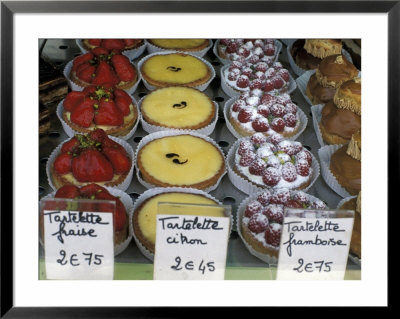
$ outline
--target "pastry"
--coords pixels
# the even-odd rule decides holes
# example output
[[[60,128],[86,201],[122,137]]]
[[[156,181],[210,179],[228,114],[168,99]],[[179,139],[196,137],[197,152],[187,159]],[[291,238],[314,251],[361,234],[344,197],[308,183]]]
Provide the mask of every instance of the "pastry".
[[[151,92],[142,99],[141,106],[141,113],[145,121],[150,124],[167,128],[180,129],[200,129],[210,124],[215,117],[216,110],[213,102],[206,94],[194,88],[184,87],[174,87],[161,88]]]
[[[98,47],[89,52],[75,58],[72,63],[72,67],[69,76],[74,83],[82,87],[86,87],[90,85],[102,85],[107,84],[125,90],[132,88],[138,80],[138,75],[134,66],[126,56],[104,49],[106,48]]]
[[[244,208],[244,210],[239,212],[238,221],[240,228],[241,234],[246,243],[252,247],[257,252],[278,258],[283,219],[286,208],[319,209],[327,209],[326,204],[322,201],[301,191],[290,190],[286,188],[273,190],[266,190],[253,196],[253,199],[249,199],[247,204]]]
[[[217,53],[222,59],[226,59],[232,61],[242,61],[247,60],[254,64],[255,63],[261,61],[268,62],[266,63],[270,64],[275,60],[278,50],[273,39],[220,39],[217,46]]]
[[[188,54],[181,53],[175,52],[177,53],[161,54],[155,54],[145,59],[141,67],[140,71],[144,80],[149,84],[156,87],[181,86],[195,87],[207,83],[211,77],[212,73],[209,66],[199,58]]]
[[[113,88],[106,85],[100,86],[91,85],[87,87],[82,91],[72,91],[66,97],[63,103],[63,119],[74,131],[82,133],[87,133],[97,128],[103,129],[108,135],[119,136],[127,135],[132,129],[138,118],[138,113],[137,108],[130,95],[123,90],[117,88]]]
[[[134,234],[137,239],[146,249],[152,253],[155,252],[156,228],[156,218],[159,202],[187,203],[190,204],[215,205],[219,203],[212,199],[201,194],[187,193],[189,192],[166,191],[168,192],[162,192],[147,199],[136,208],[133,214],[132,221]],[[188,211],[184,213],[187,215],[209,216],[220,217],[224,217],[226,216],[223,209],[222,209],[208,211],[200,209],[197,211]],[[174,213],[179,215],[179,212]]]
[[[159,48],[166,50],[172,50],[188,52],[193,52],[200,51],[208,47],[209,43],[209,39],[148,39],[147,41],[151,44]]]
[[[338,182],[349,194],[353,195],[357,195],[361,188],[361,132],[359,131],[352,135],[351,139],[349,143],[341,147],[336,151],[332,154],[330,162],[330,170]]]
[[[359,71],[357,70],[355,66],[346,59],[343,55],[339,54],[340,55],[332,55],[323,59],[316,70],[315,74],[311,76],[306,89],[306,94],[310,101],[314,104],[326,103],[334,97],[336,90],[342,83],[357,77]]]
[[[296,141],[285,140],[281,135],[277,134],[271,135],[267,137],[260,133],[257,133],[250,137],[242,138],[235,153],[234,164],[234,171],[240,176],[246,180],[257,186],[269,188],[277,188],[304,189],[312,182],[313,170],[312,166],[313,158],[310,152],[304,148],[300,142]]]
[[[297,39],[292,45],[290,53],[292,56],[297,66],[304,70],[313,70],[317,68],[322,59],[315,56],[309,53],[304,49],[305,39]]]
[[[58,102],[64,98],[68,92],[68,84],[63,74],[47,61],[40,57],[39,60],[39,102],[44,105],[48,105],[52,103]]]
[[[108,212],[113,211],[114,241],[114,245],[120,244],[128,238],[128,228],[129,224],[128,215],[125,207],[121,200],[118,197],[114,196],[105,188],[96,184],[89,184],[80,188],[71,184],[66,184],[57,190],[53,198],[68,199],[82,199],[95,200],[93,199],[102,200],[115,201],[115,211],[114,207],[105,202],[103,203],[93,204],[89,202],[81,202],[79,208],[77,202],[67,203],[71,205],[76,205],[76,210],[72,207],[68,207],[68,210],[90,211],[99,211]],[[43,241],[44,218],[41,213],[40,220],[40,233]],[[61,202],[49,202],[45,205],[55,205],[59,206],[65,204]],[[56,208],[60,209],[62,208],[58,207]]]
[[[186,134],[176,134],[157,138],[143,145],[137,153],[137,165],[144,181],[156,186],[165,187],[171,186],[188,187],[201,189],[205,189],[217,183],[218,179],[225,173],[225,166],[224,157],[220,150],[212,143],[204,138],[198,136]]]
[[[349,142],[353,133],[354,133],[361,129],[361,83],[359,77],[345,82],[337,89],[333,99],[324,105],[321,115],[321,120],[319,124],[321,134],[325,143],[330,144],[344,144]]]
[[[125,50],[129,50],[134,49],[140,46],[144,43],[144,39],[82,39],[82,45],[85,49],[89,51],[95,48],[100,47],[104,48],[107,50],[121,53]]]
[[[54,185],[57,189],[66,184],[72,184],[78,186],[86,185],[89,183],[96,183],[105,186],[115,186],[123,182],[126,178],[131,168],[132,163],[132,159],[122,145],[109,138],[102,129],[97,129],[85,135],[77,134],[72,138],[62,144],[60,152],[56,157],[50,168],[50,177]]]
[[[285,137],[289,137],[293,136],[298,132],[300,125],[300,118],[297,112],[298,108],[292,101],[289,94],[283,94],[276,96],[266,93],[259,96],[253,96],[249,94],[241,94],[239,98],[233,103],[229,110],[229,121],[237,132],[242,136],[250,136],[258,132],[268,135],[278,133]]]
[[[51,127],[50,114],[49,109],[41,103],[39,103],[39,136],[47,134]]]
[[[318,58],[322,59],[327,57],[331,55],[341,54],[342,50],[342,44],[341,40],[333,39],[306,39],[305,41],[304,48],[307,52],[308,53]]]
[[[264,61],[253,63],[247,62],[233,61],[223,72],[223,80],[227,86],[231,88],[235,92],[240,93],[257,89],[272,94],[277,95],[288,91],[290,84],[290,75],[287,69],[284,68],[280,62],[274,62],[270,64]]]

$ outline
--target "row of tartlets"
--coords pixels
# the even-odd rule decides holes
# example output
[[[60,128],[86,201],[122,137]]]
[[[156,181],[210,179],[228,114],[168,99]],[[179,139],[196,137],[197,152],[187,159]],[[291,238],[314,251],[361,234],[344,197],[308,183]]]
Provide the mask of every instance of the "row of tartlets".
[[[319,164],[312,154],[299,143],[282,137],[296,139],[307,124],[306,118],[300,109],[291,101],[289,93],[290,79],[289,74],[276,59],[280,49],[275,48],[276,42],[252,40],[238,45],[231,55],[223,56],[232,60],[227,69],[231,71],[241,64],[245,72],[249,64],[257,65],[258,71],[252,73],[262,78],[260,71],[273,84],[272,89],[267,86],[250,88],[225,105],[224,113],[228,127],[238,133],[240,138],[231,149],[226,160],[222,151],[216,143],[205,135],[186,130],[191,128],[200,129],[194,126],[182,127],[183,131],[157,131],[160,123],[140,115],[138,104],[132,99],[130,104],[123,89],[102,85],[90,86],[64,100],[59,116],[65,123],[75,117],[71,108],[69,116],[65,116],[70,101],[80,100],[79,107],[83,109],[95,108],[89,117],[100,118],[99,105],[112,105],[125,111],[133,125],[130,133],[121,135],[130,137],[139,120],[152,126],[155,132],[143,138],[134,155],[132,148],[123,140],[109,136],[103,130],[108,123],[96,125],[88,132],[72,137],[77,130],[66,131],[72,138],[58,147],[49,158],[47,169],[50,184],[55,190],[62,186],[60,175],[68,175],[66,183],[75,182],[81,187],[94,182],[124,191],[129,187],[135,167],[138,180],[152,192],[166,193],[168,187],[186,187],[178,190],[178,194],[189,192],[209,198],[208,192],[216,188],[227,170],[232,183],[239,189],[248,194],[284,189],[288,192],[296,192],[300,189],[307,190],[319,176]],[[193,88],[171,87],[165,81],[165,74],[152,75],[147,71],[146,76],[140,75],[151,85],[167,87],[154,90],[140,101],[140,109],[146,108],[146,99],[163,100],[170,94],[190,90],[181,101],[171,100],[167,110],[160,112],[164,116],[171,110],[189,110],[188,106],[201,97],[206,100],[212,115],[202,114],[210,133],[217,118],[218,107],[206,99],[201,91]],[[160,67],[176,74],[187,68],[186,62],[182,62],[184,67],[171,66],[171,56],[174,63],[190,57],[200,69],[207,70],[211,65],[194,56],[175,52],[149,54],[150,62],[151,67]],[[151,239],[143,233],[143,227],[149,227],[152,233],[156,218],[147,226],[146,221],[140,226],[139,213],[131,213],[128,239],[132,235],[145,255],[150,258],[154,252]],[[91,164],[105,161],[109,162],[102,171],[102,178],[107,175],[108,180],[88,180]],[[273,231],[276,239],[277,221],[258,216],[256,220],[269,225],[268,232]],[[264,235],[258,235],[249,228],[247,241],[253,246],[248,238],[254,236],[263,243],[267,237],[267,228],[263,228]],[[206,85],[211,75],[194,86]],[[244,217],[238,215],[237,221],[239,230]],[[271,80],[275,77],[282,81],[277,85]],[[83,167],[75,168],[89,159]],[[270,202],[275,205],[284,205],[285,203]],[[113,53],[107,60],[116,59]],[[319,203],[316,208],[325,208]],[[78,145],[75,149],[66,147]],[[222,41],[222,46],[230,43]],[[250,108],[253,112],[244,112]],[[139,63],[141,70],[144,63]],[[123,123],[128,123],[123,116]]]

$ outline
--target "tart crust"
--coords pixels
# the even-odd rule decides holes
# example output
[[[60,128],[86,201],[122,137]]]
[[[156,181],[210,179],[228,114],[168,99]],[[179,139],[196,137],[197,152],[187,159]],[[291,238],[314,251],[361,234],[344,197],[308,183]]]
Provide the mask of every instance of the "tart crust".
[[[209,40],[207,39],[148,39],[148,42],[157,47],[167,50],[175,50],[180,51],[195,52],[200,51],[206,48],[209,44]],[[199,44],[195,43],[192,45],[190,45],[189,41],[197,42],[197,40],[202,40],[202,42],[198,43]],[[186,44],[184,43],[188,43],[188,45],[183,45],[181,44]]]
[[[260,241],[256,239],[252,232],[248,229],[247,225],[243,222],[243,218],[242,216],[241,227],[241,231],[242,235],[245,240],[252,248],[258,252],[265,254],[267,254],[271,256],[278,257],[279,251],[279,247],[274,248],[273,246],[264,246]]]

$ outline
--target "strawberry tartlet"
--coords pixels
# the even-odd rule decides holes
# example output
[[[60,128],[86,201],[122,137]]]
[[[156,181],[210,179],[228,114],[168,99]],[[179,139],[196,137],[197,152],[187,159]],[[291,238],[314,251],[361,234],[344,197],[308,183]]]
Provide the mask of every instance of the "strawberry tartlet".
[[[107,50],[117,52],[121,52],[125,50],[129,50],[134,49],[138,47],[144,43],[144,39],[82,39],[82,45],[85,49],[89,51],[95,48],[100,47],[104,48]]]

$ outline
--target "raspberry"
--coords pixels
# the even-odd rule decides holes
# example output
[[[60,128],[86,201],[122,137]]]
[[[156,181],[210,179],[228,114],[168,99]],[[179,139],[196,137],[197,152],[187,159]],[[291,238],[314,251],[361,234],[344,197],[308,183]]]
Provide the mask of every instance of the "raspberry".
[[[254,47],[253,54],[259,57],[260,58],[262,58],[264,55],[264,53],[261,47],[256,47],[255,49]]]
[[[264,84],[263,88],[265,92],[269,92],[273,90],[274,89],[274,85],[273,85],[272,81],[268,80],[266,80]]]
[[[232,53],[236,52],[238,48],[238,44],[234,42],[232,42],[228,44],[226,48],[226,52],[228,53]]]
[[[258,71],[257,70],[255,74],[254,74],[257,79],[264,81],[266,78],[265,74],[263,73],[265,72]]]
[[[261,214],[255,214],[249,218],[248,226],[249,230],[253,232],[258,234],[259,233],[264,232],[267,228],[269,224],[268,222],[268,218],[265,215]]]
[[[261,203],[256,200],[250,202],[246,207],[244,214],[244,216],[249,217],[249,218],[253,215],[261,211],[262,207]]]
[[[250,82],[248,77],[245,75],[240,75],[237,80],[236,83],[236,85],[240,88],[245,88],[249,87]]]
[[[232,62],[229,67],[228,70],[231,71],[234,69],[238,69],[240,71],[241,68],[243,64],[241,62],[237,61],[232,61]]]
[[[295,114],[297,113],[297,105],[293,103],[287,103],[285,107],[286,111],[286,113],[290,113]]]
[[[275,78],[276,72],[277,71],[273,68],[269,68],[265,73],[265,74],[268,79],[272,79],[274,76]]]
[[[283,221],[284,210],[284,206],[280,204],[271,204],[269,205],[261,211],[263,215],[265,215],[270,223],[276,222],[281,224]]]
[[[271,223],[273,224],[269,224],[265,232],[265,239],[267,243],[273,246],[278,247],[279,247],[281,234],[281,228],[282,228],[281,224],[275,223]]]
[[[251,78],[253,74],[253,70],[249,67],[244,67],[246,68],[242,69],[241,74],[247,76],[249,78]]]
[[[302,150],[302,148],[303,148],[301,143],[297,141],[293,141],[292,144],[293,149],[294,147],[294,154],[296,154]]]
[[[288,189],[284,188],[280,189],[277,189],[272,195],[270,202],[274,204],[285,204],[290,198],[290,192]]]
[[[302,191],[296,191],[294,195],[293,196],[293,200],[300,202],[300,203],[303,207],[303,204],[307,206],[309,205],[309,196],[305,193]]]
[[[230,72],[229,72],[227,77],[229,81],[236,81],[238,77],[238,73],[237,73],[233,71],[232,71]],[[238,69],[233,69],[236,70]]]
[[[255,70],[258,71],[265,73],[269,67],[267,63],[265,62],[259,61],[261,62],[258,62],[255,66]]]
[[[308,163],[305,159],[301,159],[297,161],[295,166],[296,168],[297,173],[302,176],[308,176],[309,174],[309,167]]]
[[[252,95],[254,96],[249,96],[245,99],[246,103],[250,106],[255,107],[259,104],[260,98],[257,96],[256,96]]]
[[[242,56],[247,58],[250,54],[250,50],[243,46],[239,48],[237,52],[239,56]]]
[[[258,194],[257,201],[259,202],[264,206],[268,205],[271,198],[271,194],[268,190],[264,190],[259,196]]]
[[[282,178],[287,181],[290,182],[292,182],[296,180],[297,178],[296,168],[292,162],[287,162],[283,165],[282,170]]]
[[[286,69],[282,69],[280,70],[279,70],[277,74],[286,82],[289,82],[290,76],[289,78],[289,73]]]
[[[281,165],[279,160],[275,155],[271,155],[270,157],[269,155],[266,161],[268,167],[270,167],[278,169],[280,166]]]
[[[266,45],[274,45],[275,41],[274,43],[274,39],[264,39],[265,46]]]
[[[285,114],[285,107],[281,104],[274,104],[270,106],[270,110],[272,115],[276,117],[283,117]]]
[[[230,39],[220,39],[220,41],[219,41],[221,45],[226,46],[227,46],[233,41]]]
[[[246,123],[250,121],[252,116],[252,112],[248,110],[244,109],[243,109],[239,112],[238,116],[238,120],[242,123]]]
[[[264,104],[268,105],[271,104],[275,103],[277,99],[275,96],[271,95],[266,93],[266,94],[263,95],[261,99],[261,103]]]
[[[253,146],[251,142],[247,140],[243,140],[245,141],[241,141],[239,145],[238,152],[239,155],[242,155],[248,152],[253,152],[254,150]]]
[[[256,79],[252,81],[251,81],[250,85],[250,89],[252,90],[257,89],[262,89],[263,85],[263,81],[260,79]]]
[[[284,120],[286,126],[292,128],[294,128],[295,127],[297,123],[297,119],[295,115],[292,113],[288,113],[283,116],[283,120]]]
[[[271,128],[275,131],[279,133],[283,131],[285,127],[285,123],[283,119],[281,118],[274,118],[270,124]]]
[[[248,153],[245,153],[241,156],[239,164],[244,167],[247,167],[251,165],[251,164],[256,158],[255,154],[251,152],[246,152]]]
[[[272,80],[273,85],[275,89],[281,89],[284,85],[285,82],[284,81],[282,78],[277,76],[278,77],[274,77]]]
[[[265,117],[266,119],[270,113],[269,111],[269,107],[267,105],[261,104],[257,109],[258,114],[259,114]]]
[[[289,94],[285,93],[278,95],[277,98],[277,103],[281,104],[285,106],[289,103],[292,103],[292,101]]]
[[[266,45],[264,48],[264,51],[265,55],[269,56],[273,56],[275,53],[275,49],[273,45],[268,45],[270,44]]]
[[[267,167],[266,163],[262,160],[262,159],[258,158],[257,159],[253,161],[249,167],[249,172],[254,175],[258,176],[262,176],[264,171]]]
[[[259,39],[258,39],[254,41],[254,46],[256,47],[260,47],[261,49],[264,45],[264,44],[263,40]]]
[[[243,108],[247,105],[246,104],[245,101],[241,100],[237,100],[237,102],[236,100],[232,106],[232,111],[234,112],[238,112]]]
[[[276,71],[278,71],[283,68],[283,65],[279,62],[274,62],[272,66]]]
[[[286,207],[289,208],[303,208],[303,205],[298,201],[294,199],[290,199],[286,204]]]
[[[282,151],[290,156],[294,155],[295,153],[295,148],[293,146],[293,142],[288,140],[282,140],[278,145],[278,150]]]
[[[304,149],[300,151],[296,154],[296,158],[297,160],[304,159],[306,160],[309,166],[311,166],[312,160],[312,158],[311,153],[310,153]]]
[[[272,167],[268,167],[264,172],[263,178],[263,182],[267,185],[270,186],[274,186],[278,183],[281,178],[281,176],[280,171],[276,168]]]
[[[249,58],[248,57],[248,62],[252,64],[256,64],[260,59],[260,57],[254,54]]]
[[[260,145],[266,142],[267,139],[266,138],[262,133],[255,133],[255,135],[254,133],[250,139],[251,143],[259,146]]]
[[[269,142],[270,142],[275,145],[279,144],[283,139],[282,135],[281,135],[277,133],[274,133],[269,136]]]
[[[252,123],[252,126],[255,131],[258,132],[267,132],[269,129],[269,125],[267,119],[264,119],[266,118],[259,116],[261,117],[257,117]]]
[[[323,201],[319,200],[315,200],[315,201],[311,203],[311,207],[317,209],[323,209],[327,208],[326,204]]]

